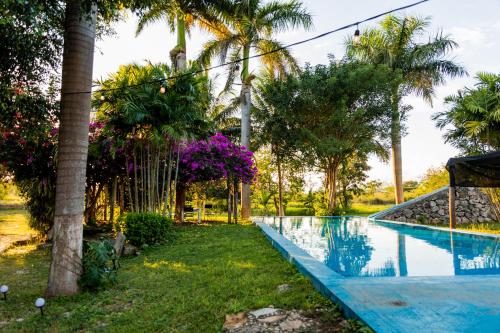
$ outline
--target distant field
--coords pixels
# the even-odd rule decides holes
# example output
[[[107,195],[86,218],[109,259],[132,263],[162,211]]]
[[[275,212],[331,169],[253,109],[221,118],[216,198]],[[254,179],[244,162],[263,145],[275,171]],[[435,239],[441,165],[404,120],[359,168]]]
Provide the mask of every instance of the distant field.
[[[392,205],[391,204],[381,205],[376,205],[360,203],[353,203],[350,210],[346,213],[349,215],[366,216],[367,216],[392,207]]]

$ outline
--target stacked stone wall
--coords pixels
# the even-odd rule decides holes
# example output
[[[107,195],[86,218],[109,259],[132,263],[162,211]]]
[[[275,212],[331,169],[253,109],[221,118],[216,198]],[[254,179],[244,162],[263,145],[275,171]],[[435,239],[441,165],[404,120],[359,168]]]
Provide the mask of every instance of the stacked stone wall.
[[[430,195],[415,199],[393,209],[389,209],[386,213],[382,212],[375,217],[381,219],[405,222],[430,224],[445,223],[449,223],[448,196],[448,187],[439,190]],[[457,188],[456,197],[457,224],[493,222],[495,219],[494,214],[490,200],[480,189],[474,188]]]

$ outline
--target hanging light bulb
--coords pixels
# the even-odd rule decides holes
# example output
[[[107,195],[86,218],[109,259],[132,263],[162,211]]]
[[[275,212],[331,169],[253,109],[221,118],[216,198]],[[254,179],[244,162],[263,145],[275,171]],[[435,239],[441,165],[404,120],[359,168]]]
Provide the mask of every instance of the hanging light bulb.
[[[353,43],[354,45],[358,45],[360,42],[360,31],[358,27],[357,25],[357,27],[354,34]]]
[[[163,86],[161,86],[160,89],[160,93],[163,94],[166,92],[166,88]]]

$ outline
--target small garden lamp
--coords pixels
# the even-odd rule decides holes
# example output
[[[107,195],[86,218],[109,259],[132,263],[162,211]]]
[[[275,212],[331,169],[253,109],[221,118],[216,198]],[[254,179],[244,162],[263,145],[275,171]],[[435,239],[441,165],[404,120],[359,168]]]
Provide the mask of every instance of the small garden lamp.
[[[160,88],[160,93],[163,94],[166,92],[166,88],[162,85]]]
[[[44,315],[43,310],[44,305],[45,307],[45,299],[43,298],[37,298],[35,302],[35,306],[40,309],[42,317]]]
[[[104,101],[105,100],[105,96],[103,95],[101,95],[100,98],[101,101]]]
[[[353,42],[354,45],[358,45],[360,42],[360,31],[357,25],[354,35]]]
[[[3,294],[4,300],[6,300],[7,296],[6,296],[9,289],[10,288],[6,285],[2,285],[0,288],[0,292]]]

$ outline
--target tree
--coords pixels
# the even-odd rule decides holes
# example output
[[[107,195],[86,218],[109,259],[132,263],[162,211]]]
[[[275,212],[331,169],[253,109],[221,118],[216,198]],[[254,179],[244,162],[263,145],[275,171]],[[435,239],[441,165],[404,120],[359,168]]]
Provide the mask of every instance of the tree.
[[[265,3],[259,0],[250,0],[238,1],[234,0],[230,2],[229,8],[220,14],[222,19],[206,23],[203,27],[215,37],[204,44],[199,60],[207,68],[215,56],[219,56],[223,63],[229,54],[229,60],[243,59],[240,76],[242,85],[239,99],[241,112],[241,144],[249,149],[251,123],[250,118],[252,81],[255,76],[251,74],[249,66],[249,58],[252,48],[259,53],[263,53],[280,49],[283,45],[271,37],[274,33],[302,27],[309,29],[312,25],[312,18],[299,1],[295,0],[284,2],[273,1]],[[263,65],[273,72],[283,74],[288,71],[298,69],[295,60],[287,49],[282,49],[277,52],[269,54],[260,58]],[[250,215],[250,189],[249,185],[243,185],[242,196],[242,217],[247,219]],[[228,78],[224,90],[230,90],[240,68],[239,64],[235,63],[228,67]]]
[[[375,64],[386,64],[392,71],[402,73],[402,80],[394,80],[390,97],[391,127],[392,162],[396,204],[404,202],[403,189],[403,178],[401,148],[402,121],[404,117],[402,98],[411,93],[415,93],[431,104],[435,86],[443,83],[446,77],[454,77],[464,75],[466,71],[447,57],[450,51],[458,45],[451,38],[440,33],[425,43],[419,43],[418,39],[424,33],[430,22],[428,18],[423,19],[411,16],[403,17],[390,15],[380,22],[380,28],[369,29],[363,32],[359,43],[354,43],[353,40],[348,41],[348,53],[360,60]]]
[[[259,135],[256,141],[261,145],[269,144],[272,158],[277,167],[278,191],[278,206],[277,213],[280,217],[285,215],[283,200],[284,165],[298,162],[296,156],[298,149],[297,136],[298,128],[295,128],[298,122],[294,122],[294,113],[299,103],[298,99],[300,99],[299,81],[296,77],[289,75],[285,77],[277,78],[268,74],[260,77],[254,88],[255,92],[255,108],[254,113]]]
[[[458,91],[457,95],[448,96],[445,101],[449,108],[441,112],[436,113],[433,117],[439,129],[449,128],[444,135],[445,141],[458,148],[464,154],[468,155],[500,150],[500,74],[484,73],[478,73],[476,76],[476,83],[475,88],[467,88]]]
[[[303,161],[322,171],[325,175],[326,209],[329,214],[334,213],[338,205],[337,188],[339,180],[339,169],[342,164],[355,157],[364,157],[373,152],[384,159],[386,155],[386,148],[380,135],[386,132],[387,121],[386,116],[387,103],[386,99],[392,80],[392,72],[384,65],[372,65],[347,60],[337,61],[332,59],[329,65],[320,65],[313,67],[306,67],[300,77],[300,89],[298,95],[303,100],[294,108],[296,123],[294,128],[298,133],[302,147]]]
[[[59,142],[57,169],[56,192],[52,255],[47,292],[47,296],[70,295],[78,292],[78,286],[77,282],[81,272],[83,224],[86,167],[88,148],[88,126],[91,106],[90,93],[92,82],[92,74],[96,16],[95,7],[87,12],[83,11],[82,1],[66,1],[64,48],[61,96],[61,108]]]
[[[109,136],[116,140],[119,148],[125,151],[126,174],[121,176],[127,187],[131,211],[153,211],[172,214],[172,188],[175,183],[177,195],[176,199],[177,217],[180,219],[185,201],[185,189],[183,184],[177,181],[179,173],[179,160],[184,142],[207,136],[210,129],[210,123],[207,118],[206,112],[211,102],[211,97],[209,81],[206,75],[183,75],[162,84],[163,91],[157,83],[137,85],[142,82],[154,82],[178,73],[164,64],[149,64],[142,66],[132,64],[120,67],[118,71],[99,84],[109,92],[94,94],[94,104],[98,109],[97,116],[101,121],[105,121]],[[196,65],[183,72],[189,74],[197,69]]]
[[[240,181],[244,184],[251,184],[254,180],[257,170],[253,161],[253,153],[242,146],[238,146],[225,137],[220,132],[205,141],[203,140],[191,142],[182,152],[181,165],[181,173],[180,182],[186,184],[203,181],[210,181],[222,179],[226,179],[227,183],[228,201],[228,223],[231,223],[233,216],[236,223],[237,219],[237,208],[238,184]]]
[[[57,168],[55,210],[52,254],[47,291],[48,296],[70,295],[78,292],[77,282],[81,272],[83,219],[84,205],[86,166],[88,150],[88,131],[91,103],[92,73],[97,11],[105,24],[115,18],[119,8],[126,4],[134,8],[146,5],[147,1],[135,3],[131,1],[113,1],[67,0],[65,10],[63,64],[62,69],[61,106]]]

